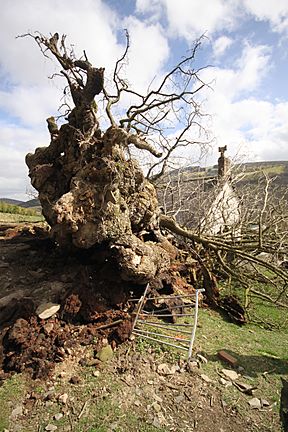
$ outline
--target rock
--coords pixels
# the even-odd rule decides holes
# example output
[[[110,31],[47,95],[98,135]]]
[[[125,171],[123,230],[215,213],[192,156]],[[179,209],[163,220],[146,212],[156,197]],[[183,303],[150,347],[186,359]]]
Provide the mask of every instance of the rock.
[[[252,398],[252,399],[248,401],[249,404],[252,409],[260,409],[261,407],[261,403],[260,399],[256,398]]]
[[[170,370],[169,366],[165,363],[161,364],[159,364],[157,368],[157,371],[159,374],[168,375],[170,374]]]
[[[58,400],[64,404],[64,406],[67,402],[68,398],[68,394],[66,393],[63,394],[58,397]]]
[[[175,403],[179,404],[180,403],[184,402],[185,398],[184,395],[178,395],[180,396],[176,396],[174,399]]]
[[[10,416],[12,420],[17,418],[19,416],[23,414],[23,406],[21,405],[19,405],[15,407],[12,411],[11,416]]]
[[[207,364],[208,362],[207,358],[200,354],[197,354],[196,357],[203,363]]]
[[[186,366],[188,371],[190,371],[194,368],[198,367],[198,362],[193,360],[194,361],[190,361],[186,364],[188,365]]]
[[[154,394],[153,397],[157,402],[162,403],[163,401],[163,399],[156,394]]]
[[[266,400],[261,398],[261,403],[262,407],[269,407],[270,405],[270,403]]]
[[[73,376],[71,377],[69,382],[72,384],[76,385],[80,383],[81,380],[80,379],[78,376]]]
[[[54,419],[57,421],[59,421],[63,416],[63,414],[62,413],[58,413],[54,415]]]
[[[141,406],[141,402],[139,400],[135,400],[134,403],[134,405],[138,407]]]
[[[244,393],[249,395],[253,395],[254,390],[258,387],[256,386],[252,386],[248,384],[242,382],[236,381],[238,382],[234,382],[234,384],[238,389],[239,390]]]
[[[93,374],[94,377],[99,377],[100,375],[100,371],[96,370],[98,371],[94,371]]]
[[[43,326],[44,331],[48,336],[53,329],[54,325],[53,323],[52,323],[48,323]]]
[[[160,412],[161,410],[161,405],[158,403],[156,402],[152,404],[153,408],[156,412]]]
[[[235,381],[238,377],[238,373],[235,371],[227,369],[222,369],[221,371],[225,376],[226,377],[230,379],[231,381]]]
[[[59,311],[60,307],[60,305],[59,304],[51,303],[47,302],[49,303],[44,303],[38,306],[36,310],[36,313],[40,319],[47,319],[49,318]]]
[[[228,381],[221,377],[219,380],[221,384],[225,386],[226,385]]]
[[[57,430],[57,426],[52,424],[48,424],[45,428],[46,431],[48,431],[52,432],[56,430]]]
[[[203,380],[207,383],[212,383],[213,382],[207,375],[203,374],[200,375]]]
[[[234,367],[236,366],[238,362],[237,359],[225,351],[223,350],[222,350],[218,352],[217,355],[220,359]]]
[[[157,372],[162,375],[172,375],[174,374],[180,369],[178,365],[173,365],[170,367],[165,363],[161,364],[159,364],[157,368]]]
[[[96,356],[100,361],[105,362],[111,360],[113,356],[113,351],[111,345],[106,345],[108,346],[105,346],[98,352]]]

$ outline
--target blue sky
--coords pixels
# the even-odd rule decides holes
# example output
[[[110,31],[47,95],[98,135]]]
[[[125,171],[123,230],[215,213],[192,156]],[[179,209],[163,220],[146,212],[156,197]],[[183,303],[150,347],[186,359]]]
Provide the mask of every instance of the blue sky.
[[[67,34],[68,41],[74,44],[77,53],[85,49],[91,61],[97,66],[105,66],[107,76],[123,51],[125,41],[123,29],[127,28],[131,38],[131,46],[126,74],[133,87],[144,92],[155,76],[162,76],[191,48],[194,40],[204,34],[206,38],[197,54],[195,67],[211,66],[203,71],[202,78],[211,84],[212,89],[205,89],[199,97],[202,101],[202,109],[211,116],[204,125],[208,130],[213,143],[204,162],[214,164],[217,157],[217,146],[227,144],[230,157],[236,161],[259,160],[288,160],[288,87],[287,83],[288,61],[288,0],[280,0],[80,0],[2,0],[0,22],[1,33],[0,44],[0,196],[29,199],[25,194],[30,185],[24,160],[26,152],[34,151],[36,147],[48,145],[49,139],[45,119],[56,113],[60,103],[63,81],[57,80],[53,82],[46,77],[58,70],[56,64],[43,58],[32,39],[14,39],[17,34],[38,30],[44,34],[56,32]],[[198,155],[192,151],[188,158],[191,163],[198,163]]]

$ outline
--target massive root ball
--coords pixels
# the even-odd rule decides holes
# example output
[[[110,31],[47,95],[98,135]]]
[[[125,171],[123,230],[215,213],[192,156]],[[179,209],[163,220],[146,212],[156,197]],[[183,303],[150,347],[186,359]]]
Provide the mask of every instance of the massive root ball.
[[[128,146],[133,145],[140,149],[148,151],[156,157],[162,156],[139,132],[134,130],[128,125],[117,126],[109,110],[109,105],[113,98],[108,96],[104,86],[104,68],[93,68],[84,52],[84,58],[76,60],[74,54],[69,55],[65,45],[65,36],[60,41],[58,33],[49,38],[40,35],[32,36],[43,51],[52,54],[63,68],[61,72],[67,81],[71,96],[75,106],[68,115],[67,120],[59,129],[53,117],[47,119],[48,128],[51,137],[50,146],[36,149],[35,154],[28,154],[26,158],[32,185],[37,189],[45,218],[51,227],[51,235],[61,247],[87,250],[100,245],[116,263],[122,280],[146,283],[157,274],[166,270],[170,262],[169,254],[159,246],[162,237],[159,231],[159,221],[160,213],[155,188],[144,176],[137,162],[129,156]],[[100,129],[97,114],[97,106],[94,97],[102,92],[108,101],[106,111],[111,125],[104,134]],[[118,61],[115,72],[117,78]],[[114,74],[114,83],[118,82]]]
[[[51,227],[51,234],[59,245],[88,249],[96,245],[104,244],[111,250],[117,250],[116,257],[123,280],[132,280],[140,283],[147,282],[159,272],[166,270],[170,263],[169,255],[157,244],[158,221],[160,213],[155,188],[144,176],[137,162],[125,156],[126,143],[120,130],[114,126],[102,135],[98,127],[89,139],[69,124],[62,125],[57,134],[51,133],[51,146],[36,149],[35,153],[27,155],[26,159],[32,184],[38,191],[44,215]],[[145,235],[150,241],[144,242]]]

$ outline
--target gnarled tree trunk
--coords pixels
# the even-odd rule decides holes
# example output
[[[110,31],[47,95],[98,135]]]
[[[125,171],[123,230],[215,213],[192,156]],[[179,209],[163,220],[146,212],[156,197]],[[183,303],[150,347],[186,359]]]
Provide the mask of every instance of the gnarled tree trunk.
[[[104,70],[92,67],[88,60],[73,60],[60,52],[64,45],[63,41],[58,49],[59,38],[56,33],[51,39],[36,37],[37,42],[50,50],[58,60],[64,69],[63,73],[67,79],[75,106],[68,116],[67,123],[58,128],[52,116],[47,120],[51,138],[49,147],[37,148],[34,154],[27,154],[26,159],[32,184],[39,193],[44,216],[51,227],[51,235],[61,247],[72,247],[88,249],[96,245],[104,245],[116,261],[121,279],[144,284],[169,267],[170,263],[169,255],[161,245],[161,237],[159,229],[159,208],[154,186],[145,178],[136,160],[127,157],[127,147],[130,142],[143,147],[150,145],[143,140],[120,127],[113,125],[103,133],[99,128],[97,117],[97,106],[93,98],[103,90]]]

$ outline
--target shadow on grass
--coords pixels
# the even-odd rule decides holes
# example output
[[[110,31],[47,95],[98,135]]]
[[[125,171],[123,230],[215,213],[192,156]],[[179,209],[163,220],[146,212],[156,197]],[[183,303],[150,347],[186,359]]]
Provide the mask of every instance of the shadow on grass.
[[[252,377],[256,377],[260,374],[262,374],[265,372],[269,374],[288,375],[288,361],[284,359],[280,359],[272,356],[266,355],[248,355],[240,354],[231,350],[225,349],[225,351],[237,360],[237,366],[242,366],[246,374]],[[223,367],[227,367],[227,363],[219,359],[217,355],[204,354],[208,361],[221,362],[223,365]]]

